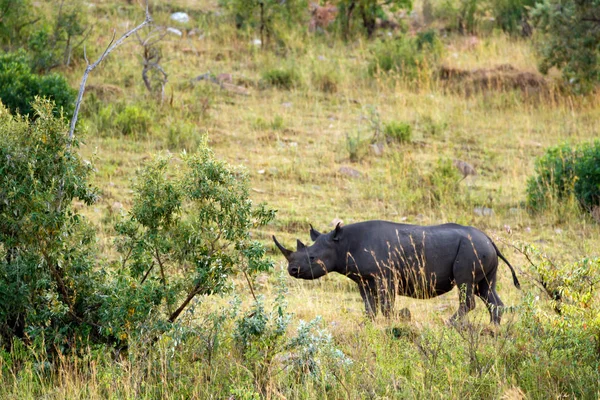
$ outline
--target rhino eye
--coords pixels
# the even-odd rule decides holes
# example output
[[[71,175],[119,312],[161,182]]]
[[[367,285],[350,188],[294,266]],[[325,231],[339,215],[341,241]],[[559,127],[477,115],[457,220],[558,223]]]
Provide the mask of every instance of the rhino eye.
[[[314,256],[310,256],[310,258],[309,258],[312,263],[315,259],[315,257]]]

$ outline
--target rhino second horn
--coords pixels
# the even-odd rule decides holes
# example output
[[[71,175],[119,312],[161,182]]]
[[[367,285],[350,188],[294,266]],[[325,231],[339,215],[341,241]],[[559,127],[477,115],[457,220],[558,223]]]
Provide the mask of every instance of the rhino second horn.
[[[310,232],[311,240],[315,241],[321,234],[321,233],[315,230],[311,224],[310,226]]]
[[[297,240],[297,251],[299,251],[305,248],[306,246],[299,240]]]
[[[275,236],[273,235],[272,237],[276,245],[285,257],[286,259],[290,259],[289,258],[292,253],[292,251],[287,249],[280,244],[277,240]]]

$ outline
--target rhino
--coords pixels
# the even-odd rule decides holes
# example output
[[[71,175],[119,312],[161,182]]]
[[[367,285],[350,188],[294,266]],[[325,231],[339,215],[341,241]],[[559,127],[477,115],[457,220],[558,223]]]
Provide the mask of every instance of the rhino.
[[[339,222],[331,232],[322,234],[310,226],[310,236],[314,245],[306,246],[298,239],[296,251],[288,250],[273,237],[274,242],[288,261],[288,272],[292,277],[310,280],[317,279],[331,272],[335,272],[345,275],[357,284],[368,316],[373,317],[380,311],[388,318],[392,313],[396,295],[425,299],[439,296],[452,290],[455,286],[459,287],[459,308],[450,319],[451,323],[457,322],[475,307],[475,296],[480,297],[486,305],[493,323],[500,324],[503,304],[495,289],[497,280],[498,258],[502,259],[510,268],[515,286],[520,290],[520,285],[513,267],[486,234],[476,228],[452,223],[432,226],[422,226],[374,220],[342,226]]]

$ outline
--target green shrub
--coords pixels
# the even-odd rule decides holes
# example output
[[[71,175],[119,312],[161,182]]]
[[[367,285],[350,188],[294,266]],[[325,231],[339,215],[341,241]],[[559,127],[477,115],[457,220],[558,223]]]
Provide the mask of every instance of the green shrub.
[[[236,25],[240,29],[250,29],[256,32],[260,37],[262,47],[268,45],[272,40],[280,38],[280,30],[283,26],[288,30],[295,26],[305,26],[307,15],[305,11],[308,7],[308,2],[305,0],[288,0],[284,2],[277,0],[221,0],[222,5],[226,8],[233,17]]]
[[[587,92],[593,89],[600,81],[600,57],[598,51],[600,44],[600,29],[598,29],[598,15],[600,11],[600,5],[598,1],[552,0],[543,0],[535,4],[530,13],[537,29],[536,35],[538,48],[541,53],[540,69],[544,74],[554,67],[562,71],[565,82],[576,92]]]
[[[145,166],[138,174],[134,187],[134,198],[131,210],[117,225],[117,249],[124,258],[119,270],[128,272],[122,275],[123,287],[130,286],[128,295],[114,297],[120,302],[125,302],[128,307],[109,307],[105,313],[112,313],[110,320],[113,331],[119,330],[119,335],[128,336],[127,326],[149,329],[148,325],[154,326],[159,333],[173,323],[196,297],[223,293],[229,288],[231,274],[241,272],[248,274],[269,269],[272,263],[265,258],[265,246],[251,238],[250,230],[263,226],[273,219],[275,212],[262,205],[255,206],[249,199],[249,186],[246,172],[216,159],[203,141],[196,154],[181,156],[183,160],[159,158]]]
[[[410,124],[403,122],[392,121],[385,124],[383,131],[385,137],[388,142],[405,143],[410,143],[412,140],[412,127]]]
[[[333,93],[337,92],[340,80],[340,76],[337,70],[331,69],[314,69],[312,73],[312,83],[315,88],[320,91],[326,93]]]
[[[264,84],[282,89],[290,90],[299,87],[301,84],[301,77],[293,67],[286,67],[284,68],[277,68],[269,69],[263,72],[262,76],[262,80]]]
[[[526,36],[531,32],[528,32],[528,13],[527,9],[535,5],[536,0],[492,0],[490,4],[491,8],[491,12],[494,17],[496,25],[504,31],[510,34],[521,34]]]
[[[117,130],[124,135],[136,135],[144,133],[147,133],[152,123],[152,118],[149,112],[145,109],[136,105],[128,105],[117,114],[113,122]]]
[[[416,38],[404,36],[392,40],[379,42],[374,47],[372,59],[369,64],[368,68],[368,72],[373,75],[380,71],[383,72],[396,72],[406,76],[412,77],[416,76],[421,72],[429,72],[438,60],[441,53],[441,44],[437,35],[434,31],[426,31],[418,34]]]
[[[372,0],[342,0],[337,4],[338,10],[338,22],[341,26],[342,33],[345,38],[349,39],[351,35],[351,26],[361,26],[362,30],[368,37],[372,37],[376,31],[377,27],[377,19],[383,20],[387,20],[386,10],[394,12],[401,10],[412,11],[413,0],[390,0],[386,1]]]
[[[585,209],[591,210],[600,204],[600,140],[573,148],[568,145],[564,145],[548,149],[545,155],[537,160],[535,170],[537,175],[529,179],[527,189],[527,204],[532,209],[538,211],[546,208],[554,202],[561,202],[573,195]]]
[[[101,340],[101,333],[96,329],[99,318],[97,311],[100,303],[105,274],[97,268],[96,241],[94,231],[72,207],[72,200],[77,198],[89,205],[96,200],[96,191],[88,182],[93,168],[77,155],[78,141],[68,142],[66,121],[55,118],[52,113],[53,105],[48,101],[36,100],[32,105],[35,118],[13,117],[0,103],[0,338],[2,347],[9,347],[15,338],[31,343],[42,344],[51,352],[66,351],[80,340]]]
[[[365,157],[368,152],[368,143],[370,142],[362,137],[360,129],[356,129],[352,134],[348,133],[346,135],[346,149],[348,152],[350,162],[359,162]]]
[[[33,73],[30,66],[30,58],[23,50],[15,53],[7,53],[0,55],[0,99],[12,113],[19,113],[23,115],[34,115],[33,103],[36,96],[48,98],[56,105],[54,111],[55,115],[60,115],[62,109],[63,114],[66,118],[70,118],[74,110],[76,92],[68,84],[65,78],[57,74],[52,74],[41,76]]]

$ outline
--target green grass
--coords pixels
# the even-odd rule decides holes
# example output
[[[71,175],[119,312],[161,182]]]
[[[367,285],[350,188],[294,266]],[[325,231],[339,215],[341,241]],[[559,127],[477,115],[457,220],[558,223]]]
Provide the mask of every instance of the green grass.
[[[182,0],[159,7],[153,17],[160,23],[167,23],[170,11],[185,10],[194,16],[190,26],[200,28],[204,35],[164,38],[162,67],[170,74],[164,102],[152,100],[143,85],[139,57],[142,48],[132,39],[108,57],[90,76],[90,85],[122,88],[97,101],[87,92],[81,116],[87,131],[81,152],[96,165],[95,183],[103,194],[99,203],[82,211],[98,228],[103,255],[114,259],[113,205],[118,202],[127,210],[131,203],[131,181],[137,168],[156,153],[192,151],[204,132],[218,157],[246,167],[250,173],[253,199],[278,210],[276,221],[255,235],[268,243],[273,233],[290,248],[296,237],[307,243],[309,224],[327,232],[334,217],[348,223],[371,219],[384,219],[419,224],[454,222],[476,226],[491,235],[517,270],[524,289],[518,292],[512,285],[508,268],[502,263],[499,270],[499,292],[506,305],[521,305],[539,295],[546,311],[551,307],[530,274],[527,259],[508,245],[533,242],[557,262],[571,262],[585,256],[598,256],[599,225],[575,208],[532,215],[525,210],[527,178],[533,174],[535,160],[546,148],[563,142],[580,143],[598,137],[600,113],[598,94],[580,98],[554,96],[533,100],[517,94],[489,92],[465,96],[445,90],[434,74],[419,73],[417,82],[394,73],[368,75],[374,44],[362,39],[346,44],[329,35],[312,36],[299,29],[287,37],[286,68],[277,66],[283,55],[257,49],[246,35],[237,35],[228,20],[204,17],[205,4]],[[473,326],[463,331],[443,325],[458,305],[458,291],[427,301],[398,297],[396,309],[409,307],[413,320],[366,320],[358,290],[346,277],[328,276],[313,282],[284,278],[289,289],[287,301],[296,321],[322,316],[338,347],[355,362],[330,382],[291,382],[282,371],[270,370],[266,398],[509,398],[593,397],[598,394],[598,381],[593,388],[595,362],[585,359],[591,339],[566,350],[547,349],[535,340],[517,313],[507,315],[496,337],[487,333],[488,314],[480,300],[469,318]],[[229,398],[254,398],[255,382],[232,343],[233,321],[223,328],[223,344],[209,367],[198,339],[176,344],[168,336],[148,354],[134,345],[127,355],[114,356],[99,349],[81,349],[82,358],[70,356],[45,370],[43,356],[14,352],[1,358],[1,398]],[[537,62],[530,42],[493,34],[472,47],[463,36],[444,38],[442,63],[457,68],[486,68],[506,63],[527,71],[535,71]],[[367,106],[378,110],[382,121],[401,121],[412,127],[410,143],[386,146],[381,157],[368,152],[357,162],[351,162],[346,139],[361,128],[367,140],[371,134],[363,117]],[[89,41],[88,56],[93,59],[109,41],[109,27],[135,23],[144,17],[140,7],[123,2],[93,1],[89,18],[97,25]],[[468,161],[479,173],[459,183],[439,175],[440,164],[453,159]],[[191,82],[194,77],[207,72],[232,74],[234,83],[247,88],[249,95],[237,95],[207,81]],[[271,300],[275,297],[275,275],[286,272],[283,257],[269,244],[277,268],[262,278],[257,290]],[[227,302],[228,298],[205,298],[196,310],[197,318]],[[63,71],[74,87],[78,85],[84,66],[81,62]],[[241,278],[234,291],[246,303],[252,298]],[[338,172],[343,165],[360,170],[362,178],[350,178]],[[476,216],[474,207],[492,207],[493,216]],[[576,362],[583,362],[581,376],[576,376]],[[396,326],[399,339],[390,330]]]

